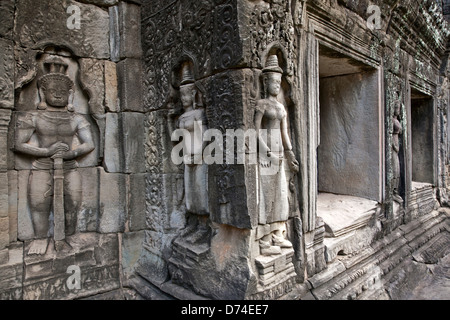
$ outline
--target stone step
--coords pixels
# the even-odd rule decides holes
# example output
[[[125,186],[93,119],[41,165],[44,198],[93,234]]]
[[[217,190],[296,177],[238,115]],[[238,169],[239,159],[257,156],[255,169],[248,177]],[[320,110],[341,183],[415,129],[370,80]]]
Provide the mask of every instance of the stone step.
[[[362,251],[362,257],[357,255],[348,259],[344,258],[340,261],[329,265],[327,269],[308,280],[312,287],[312,293],[318,300],[333,299],[360,299],[372,297],[388,298],[382,289],[382,285],[391,277],[393,272],[408,258],[416,257],[418,259],[429,259],[444,255],[448,249],[441,248],[448,240],[448,218],[450,210],[442,209],[433,212],[395,230],[390,234]],[[433,253],[433,257],[421,253],[422,249]],[[372,286],[371,292],[366,292],[370,287]]]

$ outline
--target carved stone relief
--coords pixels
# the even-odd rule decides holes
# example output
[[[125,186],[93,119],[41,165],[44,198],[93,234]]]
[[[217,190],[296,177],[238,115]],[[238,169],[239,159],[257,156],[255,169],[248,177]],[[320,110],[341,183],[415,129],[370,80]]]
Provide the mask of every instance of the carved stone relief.
[[[260,200],[259,223],[262,229],[271,231],[261,233],[260,247],[262,255],[272,255],[281,253],[281,248],[292,248],[292,244],[285,239],[283,225],[277,226],[275,225],[285,223],[289,217],[288,181],[285,172],[285,164],[294,172],[299,172],[298,163],[292,150],[292,146],[288,132],[287,113],[283,104],[277,101],[281,88],[282,69],[278,66],[278,59],[276,55],[271,55],[267,61],[266,67],[263,71],[264,75],[264,84],[266,88],[266,98],[258,101],[255,119],[255,126],[259,139],[259,154]]]
[[[261,99],[256,101],[256,107],[254,121],[259,143],[257,175],[258,182],[256,186],[258,201],[258,225],[256,231],[256,239],[259,244],[259,253],[255,260],[259,276],[259,282],[262,286],[260,290],[265,290],[271,286],[273,281],[279,281],[283,278],[288,279],[296,276],[294,264],[294,247],[291,241],[293,238],[288,229],[291,225],[288,221],[297,211],[291,212],[291,193],[296,192],[293,177],[299,170],[299,163],[296,159],[291,141],[287,107],[281,101],[283,70],[280,66],[277,55],[273,54],[266,59],[266,64],[262,74],[264,93]],[[296,246],[296,250],[302,249]],[[297,227],[296,232],[300,231]]]
[[[400,148],[401,138],[403,131],[403,127],[401,121],[402,109],[403,103],[402,105],[401,99],[397,91],[394,95],[394,99],[393,103],[394,107],[394,112],[392,121],[393,125],[392,136],[392,158],[393,174],[392,181],[394,197],[396,201],[400,203],[403,201],[399,191],[401,179],[401,175],[400,154],[401,150]]]
[[[170,83],[169,77],[171,72],[171,63],[170,59],[174,57],[179,49],[180,38],[177,32],[179,24],[180,9],[178,1],[172,2],[169,4],[161,1],[158,5],[152,6],[152,9],[161,8],[157,15],[153,15],[149,17],[144,17],[145,24],[143,28],[143,44],[145,68],[143,77],[145,86],[144,105],[150,110],[155,110],[161,108],[167,98],[169,97]]]
[[[38,79],[38,88],[40,101],[37,107],[38,111],[24,114],[18,117],[16,130],[15,147],[16,152],[33,157],[32,169],[29,176],[28,191],[28,199],[33,226],[35,239],[28,253],[42,255],[46,253],[50,231],[50,215],[53,211],[53,235],[57,251],[71,246],[65,242],[66,235],[74,235],[77,224],[77,217],[82,193],[81,177],[77,170],[78,165],[77,159],[88,154],[95,149],[90,123],[85,120],[83,116],[74,113],[75,109],[73,105],[74,91],[74,84],[67,74],[68,65],[56,56],[44,61],[44,75]]]
[[[183,61],[176,77],[179,81],[179,100],[182,110],[174,119],[175,125],[170,125],[169,128],[175,128],[183,132],[183,138],[181,142],[183,160],[182,164],[184,173],[183,178],[183,197],[186,226],[178,235],[173,243],[174,254],[170,260],[171,264],[170,270],[173,280],[180,283],[190,283],[190,280],[184,278],[187,266],[183,263],[183,256],[187,255],[195,261],[192,267],[202,268],[202,259],[206,261],[210,248],[211,233],[208,186],[208,165],[204,162],[203,153],[205,146],[203,136],[207,128],[207,122],[202,92],[194,77],[194,64],[189,61]]]
[[[147,169],[153,173],[147,180],[147,225],[152,231],[145,242],[150,249],[156,238],[174,239],[171,247],[167,240],[161,249],[155,248],[147,252],[162,266],[168,261],[169,279],[174,284],[211,297],[211,292],[204,292],[205,284],[194,276],[215,265],[230,265],[231,261],[219,259],[221,241],[236,228],[240,230],[254,230],[258,237],[251,246],[260,259],[259,263],[251,259],[262,285],[257,291],[269,289],[274,279],[295,278],[301,250],[301,221],[293,221],[299,217],[297,178],[298,166],[289,141],[275,155],[283,159],[276,173],[277,194],[270,193],[271,181],[256,178],[261,167],[247,162],[241,165],[227,163],[206,165],[196,164],[194,154],[200,162],[204,145],[200,137],[192,136],[196,121],[202,120],[202,128],[196,128],[199,133],[209,128],[219,130],[225,148],[229,142],[227,130],[254,129],[257,101],[267,99],[267,109],[284,109],[283,117],[275,119],[274,127],[284,124],[283,136],[289,139],[293,131],[288,118],[292,108],[290,83],[294,70],[294,27],[287,3],[282,1],[250,3],[250,7],[257,6],[268,9],[272,18],[266,21],[264,14],[252,15],[254,24],[248,28],[267,33],[266,39],[252,38],[252,50],[262,57],[257,61],[250,57],[244,63],[238,13],[239,7],[232,1],[214,1],[205,0],[192,3],[178,1],[144,10],[145,108],[150,111],[146,121],[147,135],[146,151]],[[192,138],[200,140],[198,152],[188,152],[187,162],[180,166],[173,165],[165,150],[175,147],[167,140],[176,128],[190,130]],[[279,93],[271,96],[259,91],[263,86],[261,72],[264,66],[273,63],[265,60],[275,52],[284,58],[281,63],[278,81]],[[275,249],[274,242],[279,245],[277,252],[260,254],[259,241],[263,238]],[[249,233],[236,241],[236,248],[245,256],[253,256],[254,252],[245,252],[243,245],[251,238]],[[178,230],[170,228],[175,211],[185,215],[185,227],[178,223]],[[225,288],[213,295],[229,295],[233,289]],[[226,268],[208,278],[214,283],[218,275],[227,273]],[[272,267],[277,277],[261,276]],[[256,199],[264,195],[269,199],[256,205]],[[232,69],[242,64],[256,68]],[[287,104],[271,103],[271,99],[283,101]],[[157,281],[147,272],[149,281]],[[231,157],[236,162],[239,151]],[[213,17],[204,13],[212,10]],[[246,287],[246,280],[238,286]],[[163,228],[169,228],[170,232],[165,232]],[[259,218],[260,207],[263,214]]]
[[[438,203],[448,206],[448,134],[448,77],[440,63],[450,33],[436,1],[374,1],[382,12],[382,29],[370,30],[366,22],[368,1],[340,0],[147,0],[0,0],[0,247],[0,299],[100,299],[104,298],[185,299],[298,299],[305,295],[317,299],[371,298],[374,290],[383,297],[401,296],[400,281],[391,271],[402,269],[414,248],[414,262],[439,259],[445,254],[448,210],[436,211]],[[213,140],[221,145],[225,163],[206,164],[204,153],[210,142],[201,135],[214,129]],[[416,148],[429,159],[416,169],[431,175],[423,184],[411,181]],[[80,289],[71,290],[66,282],[68,264],[81,266]],[[80,8],[81,28],[69,28],[70,6]],[[183,149],[184,161],[174,164],[171,151],[177,146]],[[240,148],[236,132],[255,134],[255,149],[248,135]],[[190,139],[171,140],[175,129],[183,130]],[[359,60],[371,68],[355,72]],[[410,126],[427,116],[427,123]],[[413,223],[396,231],[403,221]],[[323,55],[324,46],[335,52]],[[351,193],[370,200],[349,197]],[[415,133],[420,141],[411,143]]]
[[[236,65],[241,61],[242,51],[239,39],[239,32],[237,17],[237,9],[233,0],[214,1],[210,0],[192,1],[184,0],[174,2],[164,5],[158,3],[149,10],[144,10],[145,27],[142,33],[146,35],[143,39],[144,55],[145,62],[144,81],[146,87],[144,99],[146,107],[152,110],[162,108],[170,97],[171,85],[170,75],[173,69],[174,62],[186,52],[196,61],[195,76],[198,80],[210,75],[214,71],[220,71]],[[150,14],[155,10],[159,10],[157,14]]]
[[[207,129],[207,122],[204,107],[198,97],[202,92],[196,87],[192,72],[189,68],[189,65],[185,64],[182,70],[183,71],[180,89],[180,98],[183,109],[183,114],[177,119],[177,128],[186,130],[191,137],[185,141],[183,146],[187,154],[184,155],[184,160],[185,166],[184,170],[186,207],[188,212],[199,215],[209,215],[208,192],[207,178],[208,172],[208,167],[203,160],[203,152],[205,145],[203,139],[203,135]]]
[[[86,59],[74,59],[70,51],[56,46],[48,46],[44,49],[40,50],[33,50],[23,54],[17,62],[24,71],[28,70],[26,75],[15,81],[20,81],[16,85],[16,106],[17,114],[25,114],[31,112],[36,112],[38,104],[44,106],[43,95],[42,90],[38,90],[38,81],[45,73],[44,62],[56,57],[67,65],[66,75],[70,78],[73,83],[73,91],[69,98],[73,102],[71,107],[74,113],[79,115],[89,122],[92,127],[92,133],[94,141],[99,144],[95,151],[80,158],[78,163],[82,167],[96,166],[99,162],[99,158],[103,150],[104,141],[103,137],[105,128],[104,118],[104,109],[103,102],[105,91],[103,82],[97,79],[104,79],[104,69],[102,60]],[[19,170],[31,168],[31,161],[17,154],[15,164],[15,168]]]
[[[0,108],[11,109],[14,103],[14,52],[12,42],[0,38],[0,102]]]

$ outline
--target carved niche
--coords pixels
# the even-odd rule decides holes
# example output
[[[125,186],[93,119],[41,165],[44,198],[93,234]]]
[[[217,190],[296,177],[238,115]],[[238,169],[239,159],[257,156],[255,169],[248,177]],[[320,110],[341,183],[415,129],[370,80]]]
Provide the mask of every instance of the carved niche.
[[[36,77],[21,89],[16,115],[14,145],[16,168],[22,178],[19,183],[19,194],[25,194],[26,201],[19,199],[19,203],[27,202],[20,211],[19,224],[19,237],[23,240],[32,240],[27,255],[45,255],[51,242],[56,251],[70,252],[72,248],[67,237],[73,236],[79,229],[79,219],[82,202],[83,180],[79,167],[95,167],[98,163],[99,136],[97,124],[89,115],[89,101],[78,82],[79,65],[67,50],[49,47],[37,57]]]

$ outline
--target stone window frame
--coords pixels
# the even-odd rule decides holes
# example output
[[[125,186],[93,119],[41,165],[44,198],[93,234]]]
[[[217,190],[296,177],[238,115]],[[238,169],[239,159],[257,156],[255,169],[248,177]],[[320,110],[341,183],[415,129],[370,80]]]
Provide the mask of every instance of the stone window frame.
[[[407,180],[406,182],[408,186],[407,193],[411,193],[414,181],[413,178],[413,152],[412,147],[413,143],[412,113],[411,107],[412,107],[412,97],[413,91],[415,91],[433,101],[430,112],[432,113],[432,117],[431,121],[433,126],[432,130],[433,144],[433,157],[432,161],[433,165],[433,173],[432,182],[422,182],[432,185],[432,187],[436,187],[438,182],[438,149],[437,142],[438,144],[437,120],[437,101],[435,91],[435,87],[426,88],[413,80],[412,78],[407,81],[406,109],[407,121],[407,157],[406,174]]]
[[[386,102],[384,98],[385,91],[384,76],[384,71],[382,65],[371,64],[367,63],[367,59],[365,59],[359,55],[354,54],[353,50],[349,50],[346,52],[343,50],[344,44],[338,44],[333,41],[325,41],[320,37],[316,40],[317,44],[317,48],[316,52],[317,56],[317,69],[320,69],[320,55],[319,46],[327,47],[326,48],[340,53],[348,58],[371,68],[378,78],[378,115],[379,135],[378,137],[380,150],[379,159],[379,192],[377,201],[380,203],[384,203],[387,197],[386,192],[386,179],[385,175],[386,169],[386,153],[385,155],[386,135],[385,121],[386,113]],[[320,91],[319,82],[320,80],[319,71],[317,71],[317,90],[316,105],[319,124],[318,129],[318,142],[317,149],[320,145]],[[315,187],[318,194],[319,192],[319,182]],[[316,157],[316,163],[318,166],[319,160],[317,154]],[[317,178],[319,174],[317,171]]]

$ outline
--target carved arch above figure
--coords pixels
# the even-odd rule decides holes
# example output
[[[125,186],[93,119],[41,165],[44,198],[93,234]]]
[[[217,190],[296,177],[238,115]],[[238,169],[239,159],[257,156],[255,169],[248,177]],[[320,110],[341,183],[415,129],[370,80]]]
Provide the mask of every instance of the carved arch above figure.
[[[171,69],[172,69],[171,78],[171,83],[173,87],[178,88],[180,84],[182,76],[182,71],[183,65],[188,64],[191,72],[195,80],[199,78],[199,73],[198,62],[194,54],[188,51],[184,50],[181,54],[174,62]]]
[[[179,89],[182,83],[183,79],[183,67],[189,68],[189,71],[193,78],[197,93],[195,99],[195,105],[205,107],[206,90],[203,85],[199,80],[199,73],[198,62],[194,55],[187,51],[183,51],[182,55],[175,61],[172,67],[171,77],[170,81],[171,85],[171,90],[165,104],[169,109],[173,109],[176,115],[181,111],[179,103]]]
[[[293,69],[292,65],[289,60],[289,53],[285,46],[284,47],[280,41],[275,41],[268,45],[266,49],[262,53],[262,60],[261,62],[263,66],[265,66],[268,58],[272,55],[277,55],[280,66],[283,70],[284,75],[289,77],[293,75]]]
[[[279,98],[280,102],[285,105],[286,109],[292,109],[295,103],[294,104],[295,98],[294,100],[292,88],[294,87],[293,70],[290,66],[288,55],[288,51],[282,46],[280,42],[273,42],[264,52],[262,59],[263,65],[266,65],[268,58],[273,55],[276,55],[278,59],[279,65],[282,70],[282,89]],[[264,96],[265,89],[264,82],[261,75],[261,81],[260,85],[261,91],[261,97],[265,97]]]

